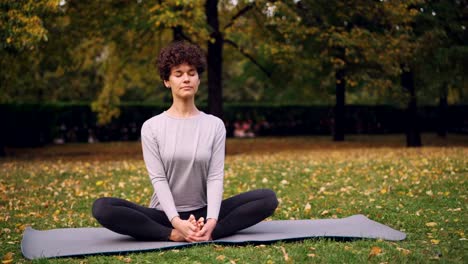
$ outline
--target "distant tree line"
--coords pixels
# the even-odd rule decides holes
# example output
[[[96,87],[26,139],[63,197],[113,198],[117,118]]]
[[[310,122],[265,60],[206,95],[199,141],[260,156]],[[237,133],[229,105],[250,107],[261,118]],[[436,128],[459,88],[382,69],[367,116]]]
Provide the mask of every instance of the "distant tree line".
[[[0,131],[0,137],[7,147],[28,147],[79,142],[135,141],[140,139],[140,132],[143,122],[149,118],[167,109],[168,105],[155,105],[136,103],[130,104],[126,103],[121,106],[121,115],[105,125],[99,125],[97,116],[88,104],[60,103],[56,104],[0,104],[0,117],[5,128]],[[294,136],[299,135],[335,135],[333,106],[320,105],[278,104],[239,104],[227,103],[224,107],[225,124],[228,137]],[[408,119],[404,109],[386,105],[348,105],[346,111],[345,134],[386,134],[403,133],[408,122],[413,121]],[[458,106],[452,105],[447,107],[447,118],[442,119],[438,106],[428,106],[420,108],[418,112],[419,125],[422,132],[438,133],[440,126],[439,122],[444,122],[446,130],[452,133],[468,134],[468,106]],[[201,110],[208,111],[208,105],[201,105]]]

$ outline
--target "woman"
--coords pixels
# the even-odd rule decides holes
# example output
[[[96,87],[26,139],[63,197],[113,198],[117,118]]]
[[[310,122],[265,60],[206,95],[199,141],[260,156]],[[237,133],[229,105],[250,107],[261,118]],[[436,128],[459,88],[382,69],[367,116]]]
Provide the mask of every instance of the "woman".
[[[200,75],[205,69],[205,57],[199,47],[185,42],[176,42],[161,50],[157,63],[163,84],[172,92],[173,103],[168,110],[147,120],[142,126],[141,133],[143,156],[154,190],[149,207],[144,207],[122,199],[107,197],[97,199],[93,205],[93,215],[101,225],[117,233],[128,235],[140,240],[163,240],[197,242],[221,238],[253,225],[272,215],[278,204],[275,193],[267,189],[254,190],[223,200],[223,185],[226,129],[221,119],[198,110],[195,104],[195,98],[200,82]]]

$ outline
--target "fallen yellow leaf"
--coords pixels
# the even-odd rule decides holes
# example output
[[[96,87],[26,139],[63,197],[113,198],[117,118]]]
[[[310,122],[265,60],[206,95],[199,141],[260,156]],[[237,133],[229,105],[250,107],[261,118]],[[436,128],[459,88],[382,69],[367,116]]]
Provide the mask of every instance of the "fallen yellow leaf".
[[[220,255],[215,258],[217,259],[215,260],[224,261],[226,257],[224,255]]]
[[[441,242],[439,241],[441,240],[433,239],[431,241],[432,244],[437,245]]]
[[[18,226],[18,230],[21,232],[23,232],[26,228],[27,225],[26,224],[22,224]]]
[[[223,251],[224,249],[224,247],[219,245],[213,245],[215,251]]]
[[[399,247],[397,247],[397,249],[398,251],[403,253],[403,255],[409,255],[411,251],[410,250]]]
[[[284,247],[282,245],[280,248],[282,251],[284,258],[285,261],[288,262],[290,261],[290,259]]]
[[[2,263],[3,264],[12,263],[13,261],[13,257],[14,253],[10,252],[8,252],[3,256]]]
[[[430,227],[434,227],[438,225],[437,224],[436,222],[430,222],[426,223],[426,226]]]
[[[380,247],[374,246],[371,249],[371,250],[369,254],[369,258],[375,256],[380,255],[382,253],[382,249]]]

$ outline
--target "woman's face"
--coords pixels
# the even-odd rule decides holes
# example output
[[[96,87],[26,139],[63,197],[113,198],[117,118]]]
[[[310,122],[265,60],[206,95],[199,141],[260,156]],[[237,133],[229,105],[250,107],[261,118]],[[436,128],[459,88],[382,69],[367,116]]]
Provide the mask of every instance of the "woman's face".
[[[197,92],[200,81],[196,68],[186,63],[184,63],[179,65],[172,68],[170,73],[169,80],[165,80],[164,83],[166,87],[171,89],[173,97],[176,98],[186,99],[192,97],[194,97]]]

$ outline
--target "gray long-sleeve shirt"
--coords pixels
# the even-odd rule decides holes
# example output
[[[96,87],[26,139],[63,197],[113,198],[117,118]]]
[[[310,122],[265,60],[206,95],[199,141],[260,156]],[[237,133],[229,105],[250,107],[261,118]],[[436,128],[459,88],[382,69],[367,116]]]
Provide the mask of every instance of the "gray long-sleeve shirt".
[[[154,189],[154,193],[149,206],[165,212],[169,220],[179,215],[178,212],[190,211],[207,206],[207,218],[218,218],[223,192],[224,165],[226,129],[222,120],[214,116],[201,112],[197,115],[187,118],[179,118],[173,117],[164,112],[147,120],[143,125],[141,131],[142,150],[145,163]]]

